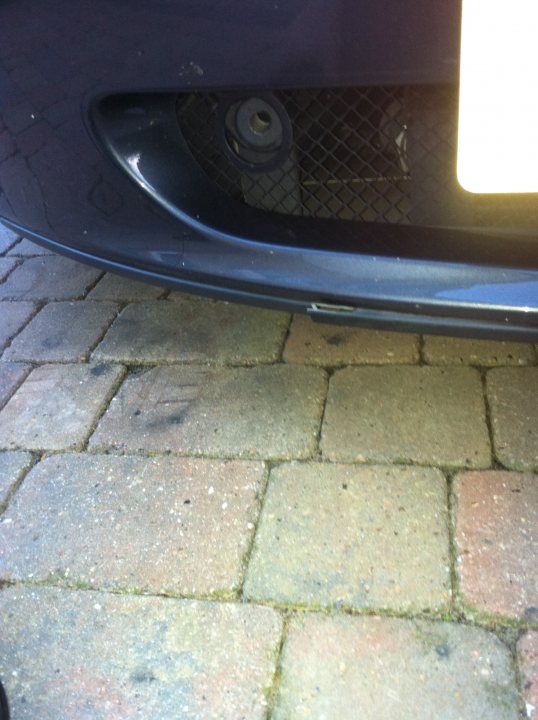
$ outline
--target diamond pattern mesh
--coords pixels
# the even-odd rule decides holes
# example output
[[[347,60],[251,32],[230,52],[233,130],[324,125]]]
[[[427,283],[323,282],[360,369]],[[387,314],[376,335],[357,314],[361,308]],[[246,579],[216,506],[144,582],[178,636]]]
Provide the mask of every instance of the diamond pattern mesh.
[[[213,182],[237,201],[272,212],[346,220],[431,225],[494,225],[529,226],[538,224],[538,207],[534,197],[476,197],[462,191],[456,180],[457,88],[450,86],[419,87],[415,86],[278,91],[274,93],[289,114],[293,131],[293,146],[288,159],[272,172],[246,172],[236,166],[221,147],[217,130],[218,95],[209,93],[192,93],[178,96],[178,117],[181,130],[195,158]]]

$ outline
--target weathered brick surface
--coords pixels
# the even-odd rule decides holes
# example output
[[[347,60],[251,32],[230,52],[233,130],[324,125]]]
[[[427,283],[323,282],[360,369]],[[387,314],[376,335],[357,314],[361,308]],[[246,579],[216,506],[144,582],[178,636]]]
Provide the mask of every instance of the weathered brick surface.
[[[449,552],[445,479],[438,470],[422,468],[357,467],[346,465],[293,463],[276,468],[272,472],[245,586],[245,593],[251,598],[304,605],[342,605],[358,608],[430,609],[443,607],[449,600]]]
[[[0,577],[13,580],[22,579],[81,582],[100,589],[118,588],[181,595],[204,595],[237,590],[242,577],[242,559],[249,546],[258,510],[258,498],[263,486],[264,468],[261,463],[242,461],[215,461],[200,459],[122,457],[68,454],[50,456],[32,470],[4,517],[4,547],[0,557]]]
[[[75,299],[81,297],[100,275],[99,271],[62,256],[52,255],[53,256],[35,257],[27,259],[18,267],[13,272],[4,283],[0,284],[0,299],[39,300],[37,301]]]
[[[14,259],[5,257],[0,257],[0,282],[2,282],[13,270],[16,266],[18,262]]]
[[[55,302],[47,304],[31,321],[15,339],[5,352],[3,358],[9,360],[26,360],[56,362],[78,361],[86,358],[112,321],[119,307],[114,303],[106,302],[77,301],[75,302]]]
[[[27,376],[31,369],[30,365],[15,363],[0,363],[0,409],[4,406],[17,387],[24,379]]]
[[[18,239],[18,235],[13,232],[6,227],[2,224],[0,224],[0,255],[6,252],[16,243]]]
[[[140,364],[162,362],[188,362],[250,364],[257,362],[269,362],[277,360],[288,323],[288,316],[282,313],[219,302],[193,300],[187,298],[177,302],[149,302],[132,304],[123,311],[95,352],[95,359]]]
[[[97,300],[105,300],[121,302],[127,302],[157,299],[163,296],[167,292],[165,288],[160,287],[143,282],[136,281],[130,278],[107,273],[88,294],[88,299]]]
[[[34,369],[0,412],[0,449],[60,450],[80,447],[89,434],[96,419],[122,375],[122,367],[77,365],[46,365]]]
[[[295,315],[284,351],[284,359],[291,363],[300,363],[324,366],[338,366],[346,364],[366,364],[415,363],[419,358],[418,337],[411,334],[384,332],[313,322],[309,317],[302,315]]]
[[[250,368],[212,369],[191,366],[154,368],[131,376],[126,380],[101,421],[89,445],[95,450],[114,448],[127,451],[171,451],[183,454],[269,458],[309,457],[315,450],[325,392],[325,376],[322,370],[279,365]]]
[[[0,616],[3,620],[0,636],[0,675],[6,683],[14,720],[55,720],[71,718],[94,720],[132,719],[137,718],[196,720],[262,720],[266,714],[266,694],[272,680],[282,623],[274,610],[252,606],[172,600],[163,598],[126,596],[89,592],[60,592],[52,588],[7,588],[0,593]]]
[[[487,376],[487,389],[491,412],[495,454],[501,463],[509,468],[517,470],[538,470],[538,368],[501,368],[490,371]]]
[[[24,238],[11,248],[8,253],[8,256],[15,256],[28,257],[33,256],[54,255],[53,251],[37,244],[25,238]]]
[[[397,363],[416,363],[419,359],[418,337],[409,333],[395,333],[346,327],[342,325],[330,325],[314,322],[306,315],[295,315],[284,351],[284,358],[287,362],[332,367],[343,365],[383,365]]]
[[[515,720],[519,718],[518,698],[508,650],[495,636],[480,629],[456,625],[384,618],[339,616],[335,617],[309,615],[293,620],[285,643],[280,691],[273,719],[278,720],[321,718],[325,720],[378,720],[382,718],[444,720]]]
[[[486,467],[491,461],[481,382],[478,372],[470,368],[397,367],[380,367],[348,368],[336,372],[331,380],[322,432],[321,446],[324,456],[332,460],[351,461],[413,462],[445,466]]]
[[[538,715],[538,631],[529,631],[520,638],[517,646],[523,698],[526,706],[527,717],[535,719]]]
[[[3,350],[10,340],[14,337],[30,318],[35,311],[35,304],[28,302],[0,302],[0,351]]]
[[[463,473],[457,477],[454,487],[457,504],[456,523],[456,539],[458,555],[458,570],[461,581],[461,590],[464,600],[474,607],[486,612],[538,622],[538,476],[496,471]]]
[[[529,344],[445,337],[439,336],[426,336],[424,340],[424,358],[429,364],[438,365],[469,365],[486,367],[501,366],[516,366],[533,364],[536,358],[533,346]]]
[[[29,466],[32,460],[32,456],[28,453],[20,452],[0,452],[0,510],[3,510],[10,494],[23,473]],[[5,548],[5,542],[0,555],[1,558]]]

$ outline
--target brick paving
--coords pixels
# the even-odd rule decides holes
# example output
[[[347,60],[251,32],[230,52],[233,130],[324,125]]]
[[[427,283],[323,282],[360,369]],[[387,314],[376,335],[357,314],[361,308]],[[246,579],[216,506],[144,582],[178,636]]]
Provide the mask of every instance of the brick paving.
[[[288,325],[288,319],[285,314],[264,310],[242,307],[235,304],[186,298],[177,302],[148,302],[131,304],[122,312],[95,352],[94,357],[99,360],[137,364],[192,362],[226,364],[247,364],[274,362],[278,357]]]
[[[434,365],[470,365],[480,367],[512,366],[531,365],[535,364],[536,356],[534,348],[531,344],[464,339],[458,339],[440,336],[427,336],[424,340],[424,356],[427,363]]]
[[[517,648],[521,674],[521,680],[523,699],[526,706],[526,713],[528,717],[536,717],[538,710],[538,631],[527,631],[520,639]]]
[[[323,323],[313,323],[307,316],[299,315],[294,317],[284,354],[285,362],[326,366],[334,366],[396,363],[400,364],[417,363],[419,356],[419,340],[417,336],[405,333],[393,333],[331,325]]]
[[[461,593],[467,603],[485,612],[538,621],[538,575],[536,568],[538,557],[538,477],[511,472],[487,471],[465,473],[457,477],[455,482],[456,512],[456,544]]]
[[[13,341],[4,354],[5,360],[44,362],[65,362],[83,360],[87,358],[90,352],[97,343],[117,313],[118,305],[108,302],[99,302],[79,301],[75,302],[50,302],[39,312]]]
[[[36,306],[30,302],[4,302],[0,301],[0,351],[4,349],[8,343],[24,326],[36,311]]]
[[[0,676],[7,687],[15,720],[41,718],[152,718],[293,720],[303,718],[529,718],[537,705],[538,565],[538,475],[537,354],[531,345],[414,336],[315,324],[306,318],[196,298],[109,275],[50,253],[0,227],[0,265],[8,269],[0,287]]]
[[[510,368],[499,368],[488,373],[487,380],[488,397],[490,403],[495,454],[500,462],[505,466],[512,469],[538,471],[538,404],[536,400],[538,396],[538,368],[522,368],[518,370]]]
[[[408,462],[455,467],[487,467],[491,460],[482,387],[479,373],[472,368],[388,367],[347,368],[336,372],[331,379],[323,428],[321,445],[324,457],[330,460],[343,461]]]

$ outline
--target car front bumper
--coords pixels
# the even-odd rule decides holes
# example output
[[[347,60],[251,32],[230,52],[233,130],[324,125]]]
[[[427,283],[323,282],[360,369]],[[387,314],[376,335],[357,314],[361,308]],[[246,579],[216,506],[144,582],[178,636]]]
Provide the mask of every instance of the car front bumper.
[[[538,339],[538,229],[443,227],[339,222],[301,217],[279,216],[232,204],[195,170],[178,134],[172,104],[178,92],[275,88],[457,83],[460,3],[386,0],[382,13],[378,4],[323,0],[256,5],[250,2],[210,3],[181,0],[150,2],[23,0],[0,7],[0,217],[18,231],[73,257],[170,287],[309,313],[315,318],[385,328],[527,340]]]

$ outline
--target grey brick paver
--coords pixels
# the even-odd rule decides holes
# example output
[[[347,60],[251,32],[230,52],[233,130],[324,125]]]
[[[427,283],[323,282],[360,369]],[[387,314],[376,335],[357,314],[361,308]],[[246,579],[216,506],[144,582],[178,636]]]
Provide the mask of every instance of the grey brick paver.
[[[457,503],[456,522],[456,540],[461,590],[464,599],[467,603],[484,612],[529,620],[538,621],[538,476],[496,471],[463,473],[456,477],[454,488]]]
[[[325,374],[319,369],[261,365],[253,368],[213,369],[189,366],[159,367],[130,376],[125,382],[99,424],[89,444],[94,450],[117,449],[128,451],[170,451],[182,454],[266,458],[309,457],[315,450],[326,387]]]
[[[378,720],[382,718],[397,718],[401,720],[476,720],[480,718],[491,720],[516,720],[520,717],[517,692],[508,649],[492,634],[480,629],[456,625],[384,618],[331,617],[308,615],[293,620],[284,647],[281,685],[273,720],[298,720],[316,718],[327,720]]]
[[[6,281],[0,285],[0,299],[39,300],[37,301],[74,299],[82,296],[99,277],[101,272],[63,256],[53,255],[49,256],[29,258],[16,268]]]
[[[281,630],[281,619],[272,609],[250,606],[85,592],[58,591],[48,588],[12,587],[0,592],[0,617],[5,619],[0,636],[0,674],[6,683],[14,720],[122,719],[183,720],[263,720],[266,714],[266,693],[272,682]]]
[[[449,600],[450,575],[446,496],[446,481],[438,470],[425,468],[360,467],[313,463],[295,463],[278,467],[272,471],[245,585],[245,594],[253,599],[314,606],[343,605],[357,608],[430,609],[446,606]]]
[[[405,333],[396,333],[346,327],[314,322],[309,317],[302,315],[295,315],[284,351],[284,360],[288,362],[327,366],[339,366],[345,364],[365,364],[416,363],[419,358],[418,336]]]
[[[32,460],[32,456],[28,453],[20,452],[0,452],[0,510],[3,509],[13,488],[19,480],[22,474],[29,466]],[[2,550],[0,553],[0,559],[6,547],[2,545]]]
[[[78,361],[86,358],[112,321],[119,307],[113,303],[105,302],[77,301],[75,302],[55,302],[47,304],[31,321],[15,339],[5,352],[3,358],[9,360],[24,360],[56,362]]]
[[[12,580],[64,580],[68,583],[80,582],[101,589],[129,589],[179,595],[205,595],[236,590],[241,582],[243,557],[250,544],[258,508],[258,497],[263,487],[264,467],[261,463],[242,461],[215,461],[200,459],[120,457],[70,454],[46,458],[32,470],[4,517],[3,550],[0,554],[0,577]]]
[[[519,639],[517,647],[521,680],[523,699],[526,706],[527,717],[531,718],[535,718],[538,712],[538,631],[528,631]]]
[[[456,338],[437,336],[425,336],[423,352],[426,362],[433,365],[469,365],[486,367],[501,366],[517,366],[534,364],[536,358],[533,345],[520,343]]]
[[[125,277],[113,274],[107,273],[88,294],[87,299],[98,300],[106,300],[120,302],[127,302],[157,299],[161,297],[167,292],[165,288],[138,281]]]
[[[8,256],[16,256],[25,257],[49,255],[55,255],[54,251],[39,245],[25,238],[24,238],[11,248],[8,253]]]
[[[95,359],[139,364],[159,362],[163,363],[188,362],[249,364],[275,361],[278,357],[289,320],[286,314],[220,302],[193,300],[187,298],[177,302],[147,302],[130,305],[120,315],[94,353]]]
[[[15,233],[2,224],[0,222],[0,255],[8,251],[18,240],[19,236]]]
[[[511,469],[520,470],[538,470],[538,368],[498,368],[490,371],[487,376],[487,390],[491,411],[494,447],[496,456],[502,464]]]
[[[348,368],[336,372],[331,380],[322,432],[321,448],[325,457],[339,461],[356,461],[409,462],[447,466],[487,467],[491,460],[481,380],[477,371],[471,368],[395,367],[378,367]]]
[[[0,284],[10,274],[17,265],[17,260],[5,257],[0,257]]]
[[[4,406],[18,386],[30,372],[31,366],[26,364],[12,363],[0,363],[0,409]]]
[[[34,313],[36,308],[34,304],[30,302],[6,302],[0,301],[0,351],[4,349],[8,343],[19,331],[27,322]]]
[[[85,440],[108,398],[123,374],[122,367],[77,365],[45,365],[34,369],[0,412],[0,449],[58,450],[79,448]]]

